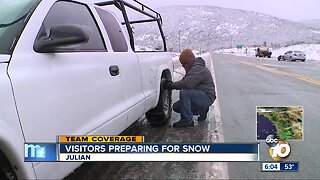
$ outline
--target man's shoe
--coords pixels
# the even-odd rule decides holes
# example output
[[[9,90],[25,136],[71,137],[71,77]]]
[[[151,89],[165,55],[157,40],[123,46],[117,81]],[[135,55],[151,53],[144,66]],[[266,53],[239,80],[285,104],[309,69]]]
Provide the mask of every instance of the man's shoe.
[[[190,122],[182,122],[180,121],[173,123],[173,127],[176,128],[189,127],[193,127],[194,125],[194,123],[192,119]]]
[[[202,121],[206,120],[208,111],[209,111],[209,108],[208,108],[202,113],[204,114],[202,114],[198,117],[198,121]]]

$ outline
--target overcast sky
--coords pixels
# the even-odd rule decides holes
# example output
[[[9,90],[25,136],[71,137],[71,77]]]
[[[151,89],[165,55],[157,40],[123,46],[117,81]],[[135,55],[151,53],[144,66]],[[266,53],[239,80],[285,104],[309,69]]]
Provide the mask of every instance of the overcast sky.
[[[259,12],[277,17],[294,21],[306,20],[315,19],[320,19],[320,0],[137,0],[152,8],[163,6],[172,5],[196,5],[194,4],[203,5],[207,5],[218,6],[228,8],[248,10],[252,11]]]

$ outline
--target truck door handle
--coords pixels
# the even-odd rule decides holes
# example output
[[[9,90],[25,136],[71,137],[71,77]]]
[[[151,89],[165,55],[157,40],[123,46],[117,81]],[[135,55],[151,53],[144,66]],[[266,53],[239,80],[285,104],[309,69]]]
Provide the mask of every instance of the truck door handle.
[[[109,67],[109,71],[112,76],[116,76],[119,75],[119,67],[116,65],[111,66]]]

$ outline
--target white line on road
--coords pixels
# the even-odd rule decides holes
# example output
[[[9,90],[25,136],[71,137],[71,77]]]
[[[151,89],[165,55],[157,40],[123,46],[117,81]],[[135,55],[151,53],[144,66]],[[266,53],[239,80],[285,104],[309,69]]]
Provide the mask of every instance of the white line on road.
[[[219,101],[219,98],[217,90],[217,85],[216,81],[214,67],[210,52],[202,56],[202,58],[206,61],[207,65],[207,66],[210,70],[214,81],[215,86],[216,96],[217,97],[213,105],[213,106],[210,107],[210,111],[212,112],[212,108],[214,112],[214,118],[216,123],[217,137],[218,142],[224,142],[223,131],[221,117]],[[215,177],[213,178],[224,179],[229,179],[227,163],[225,162],[216,162],[218,163],[213,163],[212,168],[221,170],[221,174],[219,175],[222,177]],[[209,119],[214,119],[210,116],[212,116],[212,114],[213,113],[209,113]],[[207,175],[205,179],[211,179],[211,177],[207,177]],[[210,136],[208,136],[208,140],[210,140]]]

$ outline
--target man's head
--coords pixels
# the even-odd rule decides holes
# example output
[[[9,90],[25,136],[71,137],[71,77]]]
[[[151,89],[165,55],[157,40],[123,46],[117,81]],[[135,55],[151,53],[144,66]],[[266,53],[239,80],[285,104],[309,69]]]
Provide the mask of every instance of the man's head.
[[[180,61],[180,62],[187,73],[189,71],[191,67],[194,63],[196,60],[195,56],[194,55],[190,49],[186,49],[184,50],[183,50],[181,54],[179,59]]]

